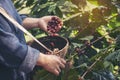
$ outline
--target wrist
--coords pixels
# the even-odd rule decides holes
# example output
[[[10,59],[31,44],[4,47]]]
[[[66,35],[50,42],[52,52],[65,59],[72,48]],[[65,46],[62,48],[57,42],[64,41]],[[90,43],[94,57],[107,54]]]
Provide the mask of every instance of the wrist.
[[[37,18],[25,18],[23,21],[23,25],[26,29],[37,28],[38,26],[39,19]]]
[[[44,64],[45,58],[45,54],[41,53],[40,52],[36,65],[41,66],[45,65]]]
[[[43,31],[47,32],[47,23],[43,18],[39,18],[38,22],[37,25],[38,23],[38,28],[42,29]]]

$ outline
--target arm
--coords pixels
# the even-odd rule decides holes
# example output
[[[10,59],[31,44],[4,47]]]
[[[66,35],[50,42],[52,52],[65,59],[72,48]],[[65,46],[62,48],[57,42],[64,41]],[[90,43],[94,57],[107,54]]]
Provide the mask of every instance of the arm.
[[[28,16],[24,14],[20,14],[21,19],[23,20],[22,24],[24,27],[24,28],[28,29],[37,28],[38,26],[38,22],[39,18],[34,18],[28,17]]]
[[[47,26],[48,26],[48,24],[53,21],[53,18],[56,19],[54,22],[59,22],[59,23],[53,23],[54,27],[51,26],[52,29],[55,29],[56,27],[59,28],[57,29],[59,31],[62,28],[63,23],[62,20],[58,17],[57,16],[45,16],[40,18],[26,18],[23,20],[23,25],[26,29],[31,29],[31,28],[39,28],[50,34],[54,34],[53,32],[50,31],[48,31],[48,27]],[[54,24],[56,24],[55,26]],[[59,30],[58,29],[59,29]]]
[[[23,20],[23,24],[22,25],[27,29],[38,28],[38,21],[42,20],[38,18],[30,18],[28,17]]]

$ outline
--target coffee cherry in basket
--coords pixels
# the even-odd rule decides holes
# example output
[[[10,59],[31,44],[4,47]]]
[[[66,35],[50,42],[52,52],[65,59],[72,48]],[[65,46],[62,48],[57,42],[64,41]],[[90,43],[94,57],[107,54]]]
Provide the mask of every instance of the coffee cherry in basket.
[[[62,23],[59,18],[55,17],[51,17],[53,18],[48,22],[47,28],[48,32],[55,33],[59,31],[61,29]]]
[[[52,47],[56,47],[55,46],[54,42],[50,42],[50,44]]]

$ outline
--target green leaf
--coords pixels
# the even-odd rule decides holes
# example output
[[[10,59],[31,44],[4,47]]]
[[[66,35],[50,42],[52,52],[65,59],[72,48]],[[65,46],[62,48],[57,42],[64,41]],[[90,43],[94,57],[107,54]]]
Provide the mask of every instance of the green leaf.
[[[115,80],[114,76],[110,71],[106,70],[104,70],[97,72],[93,72],[93,76],[94,75],[92,79],[93,80]]]
[[[33,77],[33,80],[56,80],[57,76],[56,76],[51,73],[50,73],[47,71],[43,69],[41,70],[38,69]]]
[[[73,48],[80,47],[82,46],[82,44],[77,43],[73,43],[71,44],[75,47]]]
[[[62,80],[77,80],[78,78],[78,73],[76,69],[70,69],[69,71],[65,71],[64,75],[62,76]]]
[[[114,52],[109,54],[105,59],[106,60],[118,65],[119,62],[120,64],[120,49]]]
[[[57,16],[61,17],[62,18],[63,17],[63,13],[62,12],[58,6],[56,6],[55,12]]]
[[[47,0],[38,0],[38,1],[40,5],[43,4],[47,3],[49,1]]]
[[[49,6],[48,6],[44,8],[39,11],[39,17],[45,16],[49,14],[48,12]]]
[[[104,67],[112,72],[114,68],[113,64],[110,62],[106,61],[102,64],[104,64]]]
[[[72,68],[72,69],[79,68],[88,68],[87,63],[82,63],[84,64],[81,64],[78,66]]]
[[[93,36],[87,36],[83,38],[80,38],[80,40],[92,40],[93,38]]]
[[[116,39],[116,48],[117,50],[120,49],[120,35],[118,35],[118,37]]]
[[[50,5],[48,11],[49,13],[54,12],[56,8],[56,4],[52,4],[54,5]]]
[[[64,4],[66,0],[57,0],[56,4],[59,6],[63,5]]]
[[[35,0],[27,0],[26,5],[28,7],[32,5],[34,1]]]

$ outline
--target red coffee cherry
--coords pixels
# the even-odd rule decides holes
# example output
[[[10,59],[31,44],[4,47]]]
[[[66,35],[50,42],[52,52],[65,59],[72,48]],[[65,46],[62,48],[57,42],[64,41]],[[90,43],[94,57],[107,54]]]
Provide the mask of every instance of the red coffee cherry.
[[[50,44],[52,47],[56,47],[55,46],[54,42],[50,42]]]
[[[55,17],[51,17],[53,18],[48,22],[47,28],[48,32],[55,33],[59,31],[62,25],[62,24],[59,18]]]

